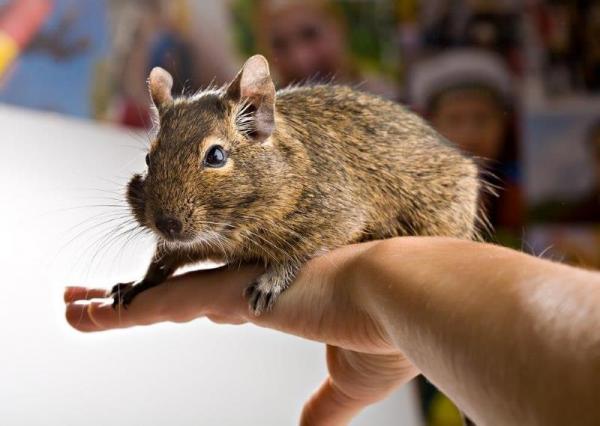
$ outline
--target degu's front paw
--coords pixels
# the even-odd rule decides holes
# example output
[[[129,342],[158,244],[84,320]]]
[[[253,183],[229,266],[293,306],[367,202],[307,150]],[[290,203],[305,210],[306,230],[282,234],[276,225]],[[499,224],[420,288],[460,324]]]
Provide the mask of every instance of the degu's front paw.
[[[277,298],[283,290],[283,288],[271,279],[269,279],[269,275],[265,274],[252,283],[245,291],[245,295],[248,301],[250,310],[254,315],[258,316],[267,311],[271,310]]]
[[[120,305],[126,309],[133,300],[138,293],[137,289],[133,282],[128,283],[120,283],[113,286],[111,290],[110,295],[113,299],[113,303],[112,305],[113,309],[117,309]]]

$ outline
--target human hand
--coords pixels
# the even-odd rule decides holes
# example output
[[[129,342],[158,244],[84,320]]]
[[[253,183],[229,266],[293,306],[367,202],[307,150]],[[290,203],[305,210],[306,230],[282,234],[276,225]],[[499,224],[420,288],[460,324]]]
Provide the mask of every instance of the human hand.
[[[301,419],[303,425],[345,424],[364,407],[380,400],[418,374],[417,370],[394,345],[375,309],[366,297],[357,274],[356,261],[378,242],[345,247],[312,260],[303,268],[293,285],[279,299],[273,310],[257,317],[250,312],[244,294],[246,286],[264,271],[258,266],[226,267],[213,270],[193,272],[175,277],[160,285],[140,294],[127,310],[113,310],[111,300],[97,300],[108,297],[108,290],[71,287],[65,290],[66,316],[70,325],[79,331],[92,332],[165,322],[186,322],[204,316],[216,323],[239,324],[250,322],[258,325],[326,343],[329,375],[321,386],[304,406]]]

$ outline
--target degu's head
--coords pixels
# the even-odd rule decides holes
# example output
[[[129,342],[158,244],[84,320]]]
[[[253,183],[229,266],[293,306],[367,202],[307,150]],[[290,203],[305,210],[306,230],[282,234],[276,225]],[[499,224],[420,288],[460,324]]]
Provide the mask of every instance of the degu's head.
[[[255,223],[260,226],[260,217],[267,215],[274,202],[282,169],[278,163],[279,157],[271,140],[275,127],[275,88],[270,75],[268,63],[264,57],[257,55],[249,59],[232,82],[222,89],[204,91],[193,96],[174,99],[171,94],[173,79],[168,72],[160,68],[152,69],[148,81],[149,89],[158,117],[158,132],[152,143],[146,158],[147,169],[144,173],[134,175],[128,185],[127,198],[136,219],[141,226],[151,229],[163,242],[175,244],[215,243],[234,236],[242,224]]]

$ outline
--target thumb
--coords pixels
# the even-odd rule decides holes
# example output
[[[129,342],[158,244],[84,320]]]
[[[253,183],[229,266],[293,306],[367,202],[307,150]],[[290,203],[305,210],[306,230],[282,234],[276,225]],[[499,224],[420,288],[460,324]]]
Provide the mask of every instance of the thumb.
[[[345,425],[359,412],[367,406],[383,399],[396,389],[409,381],[418,374],[417,369],[401,354],[369,354],[352,351],[328,345],[327,350],[327,363],[330,374],[305,405],[301,417],[301,425]]]
[[[311,397],[304,406],[301,417],[300,426],[328,425],[346,425],[365,405],[347,395],[336,386],[329,375],[319,388]]]

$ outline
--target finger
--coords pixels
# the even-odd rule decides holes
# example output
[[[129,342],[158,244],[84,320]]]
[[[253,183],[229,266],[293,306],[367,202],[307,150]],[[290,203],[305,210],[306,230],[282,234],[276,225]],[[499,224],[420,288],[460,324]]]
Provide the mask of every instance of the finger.
[[[97,302],[84,301],[82,302],[75,302],[67,303],[66,308],[66,318],[68,323],[74,328],[83,332],[100,331],[105,329],[94,321],[90,311],[94,304],[101,304]]]
[[[126,309],[121,306],[113,308],[112,301],[103,301],[91,300],[66,303],[66,317],[69,324],[76,329],[82,331],[100,331],[109,329],[122,328],[168,321],[173,322],[186,322],[206,315],[215,321],[236,324],[244,322],[247,315],[247,304],[243,296],[243,289],[261,272],[259,268],[248,266],[237,269],[224,269],[194,272],[175,277],[160,285],[140,293]],[[82,291],[78,290],[74,292],[81,295]]]
[[[160,309],[160,300],[153,295],[147,296],[142,298],[140,294],[139,300],[135,305],[131,305],[126,309],[121,306],[113,307],[113,299],[97,300],[82,300],[66,304],[66,318],[69,324],[74,328],[80,331],[89,332],[120,328],[126,328],[138,325],[147,325],[169,320],[162,315]]]
[[[76,287],[66,287],[64,294],[64,300],[66,303],[73,302],[79,300],[87,300],[94,299],[103,298],[107,297],[109,293],[107,289],[94,288]]]

